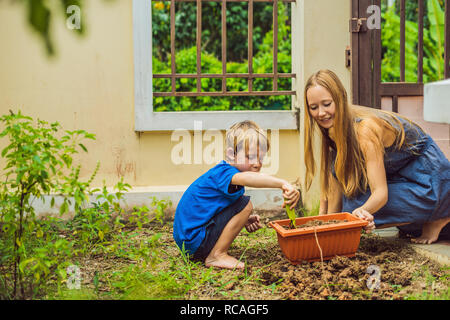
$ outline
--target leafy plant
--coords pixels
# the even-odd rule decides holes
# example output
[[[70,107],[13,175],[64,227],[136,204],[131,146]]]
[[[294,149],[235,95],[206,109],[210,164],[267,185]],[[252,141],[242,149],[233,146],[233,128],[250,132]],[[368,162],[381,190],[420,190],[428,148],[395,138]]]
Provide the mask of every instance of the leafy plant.
[[[56,274],[58,289],[66,276],[66,268],[71,264],[72,252],[72,245],[65,239],[57,239],[54,241],[47,241],[43,239],[43,241],[39,241],[34,244],[32,244],[34,248],[32,252],[32,256],[21,261],[19,265],[19,269],[21,274],[32,276],[31,287],[33,290],[32,295],[36,296],[43,285],[47,284],[50,279],[54,278]]]
[[[382,44],[385,49],[381,66],[382,66],[382,82],[395,82],[400,80],[400,17],[395,12],[394,6],[382,15],[385,20],[385,23],[382,29]],[[408,82],[417,82],[417,59],[416,46],[418,33],[417,24],[411,21],[406,21],[405,28],[405,80]]]
[[[230,61],[243,62],[247,54],[248,5],[246,2],[238,3],[230,3],[227,4],[226,12],[227,20],[227,42],[234,45],[227,47],[227,59]],[[170,61],[170,2],[154,1],[152,7],[153,56],[164,62]],[[208,52],[217,57],[221,57],[221,8],[222,4],[219,2],[202,2],[202,51]],[[196,25],[197,7],[195,3],[183,2],[177,2],[175,10],[176,14],[175,19],[175,40],[177,47],[177,51],[189,48],[196,43]],[[273,5],[269,3],[254,3],[254,12],[253,47],[256,53],[260,50],[260,46],[265,35],[271,28],[271,23],[265,23],[272,21],[273,9]]]
[[[77,154],[79,150],[88,151],[82,143],[84,139],[95,139],[94,135],[82,130],[66,131],[62,137],[58,137],[61,130],[59,123],[50,123],[39,119],[34,125],[32,117],[22,115],[20,111],[16,114],[10,110],[10,115],[3,115],[0,120],[6,128],[0,133],[0,138],[7,137],[10,143],[3,149],[1,156],[5,158],[4,181],[0,181],[0,221],[3,239],[0,245],[1,263],[12,263],[13,269],[12,298],[20,297],[25,298],[25,285],[24,276],[33,273],[37,287],[48,275],[50,269],[55,266],[57,262],[49,253],[58,250],[67,251],[69,244],[62,240],[39,248],[33,248],[30,244],[33,239],[33,231],[37,229],[36,238],[42,237],[42,228],[36,217],[32,200],[38,198],[45,202],[44,195],[57,194],[64,194],[64,201],[60,208],[61,215],[67,211],[71,202],[67,197],[73,197],[75,201],[75,209],[79,209],[82,202],[87,199],[87,189],[95,176],[96,170],[87,182],[79,181],[80,166],[73,167],[73,155]],[[59,276],[63,277],[62,271],[58,268]],[[50,206],[54,206],[54,196]]]
[[[445,13],[438,0],[427,0],[428,18],[430,24],[429,29],[424,29],[424,71],[431,81],[439,80],[444,78],[444,52],[445,32],[444,28],[445,24]]]
[[[286,212],[290,220],[290,227],[291,229],[295,229],[296,227],[296,216],[295,209],[291,209],[290,205],[286,204]]]
[[[76,297],[77,294],[70,293],[61,287],[67,277],[67,267],[77,262],[80,256],[96,256],[100,254],[127,259],[140,268],[146,268],[159,261],[160,233],[145,234],[153,221],[163,224],[165,211],[171,204],[170,200],[160,200],[154,197],[150,201],[152,208],[137,205],[130,213],[123,210],[124,194],[132,187],[121,179],[111,191],[105,186],[90,190],[90,186],[99,168],[99,163],[87,183],[79,180],[80,166],[74,164],[73,156],[80,151],[87,152],[87,147],[83,143],[83,139],[95,139],[94,135],[81,130],[71,131],[63,131],[58,123],[48,123],[38,119],[36,125],[32,118],[23,115],[20,111],[16,114],[11,111],[9,115],[2,116],[0,120],[5,126],[0,135],[9,139],[9,143],[0,154],[7,160],[0,185],[0,299],[25,299],[39,297],[50,292],[50,298],[54,295],[52,291],[56,285],[59,296]],[[64,215],[71,205],[75,211],[73,220],[65,221],[60,216],[36,217],[32,200],[51,198],[51,206],[55,205],[55,195],[64,197],[59,212]],[[101,275],[99,271],[95,269],[93,283],[98,297]],[[90,197],[95,196],[95,201],[89,203]]]
[[[423,73],[423,82],[429,82],[444,79],[444,36],[445,14],[440,0],[427,0],[425,10],[423,37],[424,42]],[[398,14],[398,8],[392,6],[385,11],[382,15],[384,22],[382,30],[382,44],[383,50],[382,71],[382,82],[398,82],[400,79],[400,18]],[[418,55],[417,51],[418,37],[418,23],[407,19],[405,26],[405,80],[408,82],[417,82],[417,71]],[[414,7],[411,3],[407,8],[407,17],[417,18],[414,13],[417,9],[417,2]]]
[[[291,96],[211,97],[204,96],[200,97],[154,97],[154,111],[214,111],[219,110],[223,111],[232,110],[291,110]],[[279,2],[278,13],[278,62],[278,73],[291,73],[291,44],[290,7]],[[273,73],[273,31],[269,23],[270,27],[254,41],[253,73]],[[188,41],[176,38],[181,48],[176,50],[176,72],[185,74],[196,73],[197,51],[194,45],[196,39]],[[222,63],[216,51],[221,52],[221,44],[218,42],[214,50],[202,49],[201,67],[202,73],[213,74],[222,74]],[[248,62],[245,58],[232,60],[228,54],[226,68],[228,73],[248,73]],[[170,63],[154,51],[153,58],[153,74],[170,73]],[[202,92],[220,92],[222,88],[222,79],[201,79]],[[230,78],[227,81],[227,90],[244,92],[248,90],[248,79]],[[196,79],[176,79],[176,92],[189,92],[196,91]],[[259,78],[253,80],[253,91],[273,91],[273,81],[269,78]],[[153,92],[168,92],[172,91],[170,79],[153,79]],[[291,90],[292,86],[291,79],[279,79],[278,86],[280,90]],[[240,45],[246,45],[247,40],[236,40],[228,39],[228,43],[233,43],[233,49],[237,52]],[[159,51],[164,43],[160,43],[153,46],[154,50]],[[154,25],[165,24],[165,20],[161,20],[159,24],[154,21]],[[232,8],[237,8],[242,5],[233,4]],[[273,14],[271,8],[269,22]],[[247,28],[247,21],[245,21],[245,31]],[[256,40],[259,45],[255,46]]]
[[[306,208],[302,207],[300,209],[301,215],[304,217],[314,216],[318,216],[319,214],[320,204],[319,200],[311,209],[312,210],[307,210]]]

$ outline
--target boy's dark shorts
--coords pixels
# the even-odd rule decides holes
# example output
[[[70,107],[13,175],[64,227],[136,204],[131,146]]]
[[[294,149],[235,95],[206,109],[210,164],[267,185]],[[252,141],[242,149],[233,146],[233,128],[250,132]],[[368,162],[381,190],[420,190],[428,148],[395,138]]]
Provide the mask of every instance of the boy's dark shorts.
[[[204,261],[217,242],[223,230],[228,223],[234,216],[242,211],[246,207],[250,200],[249,196],[242,195],[238,200],[229,206],[224,209],[213,217],[206,225],[206,230],[205,237],[201,244],[194,254],[192,259],[198,261]]]

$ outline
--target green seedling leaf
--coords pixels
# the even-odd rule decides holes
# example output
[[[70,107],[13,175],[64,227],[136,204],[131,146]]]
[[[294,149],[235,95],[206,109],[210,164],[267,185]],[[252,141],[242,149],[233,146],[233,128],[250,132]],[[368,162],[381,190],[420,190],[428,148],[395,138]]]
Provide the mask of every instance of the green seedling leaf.
[[[290,205],[286,204],[286,212],[288,216],[291,221],[290,222],[290,227],[291,229],[296,228],[296,214],[294,209],[291,209]]]
[[[80,142],[79,146],[86,152],[88,152],[87,148],[82,144]]]
[[[99,275],[98,271],[96,271],[94,272],[93,283],[94,285],[96,290],[98,290],[99,284]]]

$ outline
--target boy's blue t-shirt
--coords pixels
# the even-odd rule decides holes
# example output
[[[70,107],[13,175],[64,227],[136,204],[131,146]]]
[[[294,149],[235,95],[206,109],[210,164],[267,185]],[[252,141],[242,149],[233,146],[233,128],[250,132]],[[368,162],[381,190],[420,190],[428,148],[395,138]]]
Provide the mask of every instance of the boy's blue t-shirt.
[[[241,171],[224,161],[222,161],[195,180],[184,193],[176,209],[173,230],[173,236],[179,248],[182,248],[184,242],[185,251],[193,255],[202,242],[205,237],[206,225],[213,216],[232,204],[244,194],[245,190],[243,186],[238,186],[237,191],[230,193],[229,189],[231,182],[233,176]]]

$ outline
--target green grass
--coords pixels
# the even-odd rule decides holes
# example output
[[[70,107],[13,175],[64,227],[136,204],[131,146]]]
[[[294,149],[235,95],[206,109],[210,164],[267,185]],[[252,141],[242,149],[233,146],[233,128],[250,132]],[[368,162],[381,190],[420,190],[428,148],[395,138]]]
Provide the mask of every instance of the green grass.
[[[302,214],[303,217],[317,216],[319,215],[320,203],[321,202],[317,202],[311,209],[312,210],[308,210],[305,208],[301,208],[300,210]]]
[[[54,282],[50,282],[42,288],[44,294],[36,299],[61,300],[160,300],[185,299],[189,300],[204,299],[258,299],[280,299],[284,297],[282,292],[286,289],[283,279],[275,279],[274,282],[267,281],[267,274],[272,272],[275,261],[268,259],[266,255],[268,248],[278,247],[276,233],[272,228],[266,226],[253,233],[249,233],[244,229],[230,246],[230,254],[245,262],[246,268],[242,271],[208,268],[201,263],[188,259],[184,253],[177,248],[172,238],[170,223],[165,225],[155,224],[145,229],[130,231],[127,237],[117,238],[115,249],[110,252],[106,244],[100,248],[105,248],[104,252],[80,256],[73,262],[80,267],[82,276],[81,289],[68,290],[65,280],[58,288]],[[440,272],[432,271],[425,265],[413,275],[414,286],[403,287],[399,285],[392,285],[395,293],[412,300],[450,300],[450,291],[448,285],[448,267]],[[360,292],[362,299],[371,299],[371,293]],[[405,296],[405,290],[409,290]]]
[[[422,278],[425,285],[425,288],[420,292],[414,293],[407,296],[405,300],[450,300],[450,274],[444,272],[444,276],[436,277],[431,274],[427,266],[423,266],[420,272],[417,272],[414,276],[415,279]],[[436,285],[438,282],[441,283],[447,284],[447,288],[445,290],[436,290]],[[446,266],[442,267],[442,271],[446,271],[450,270],[450,267]],[[436,295],[436,291],[438,292]]]
[[[446,288],[448,289],[446,291],[436,295],[432,292],[428,291],[425,291],[419,294],[414,294],[407,297],[406,300],[450,300],[450,288]]]

